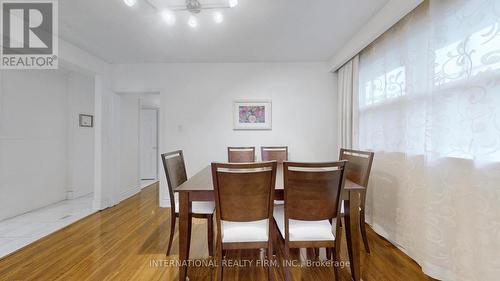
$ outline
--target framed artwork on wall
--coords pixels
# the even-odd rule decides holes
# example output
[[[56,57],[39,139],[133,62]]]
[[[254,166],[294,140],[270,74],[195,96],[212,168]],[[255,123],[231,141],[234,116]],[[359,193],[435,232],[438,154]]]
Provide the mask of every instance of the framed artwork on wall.
[[[233,130],[272,130],[272,102],[269,100],[235,100],[234,102],[233,117],[234,123]]]
[[[79,114],[79,126],[82,127],[93,127],[93,115],[81,114]]]

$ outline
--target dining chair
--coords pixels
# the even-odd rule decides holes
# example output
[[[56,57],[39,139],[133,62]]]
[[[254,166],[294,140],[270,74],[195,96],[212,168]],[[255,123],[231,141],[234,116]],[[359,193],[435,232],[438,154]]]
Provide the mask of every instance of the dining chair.
[[[274,219],[281,235],[284,240],[284,257],[285,281],[290,280],[289,271],[290,248],[334,248],[333,257],[336,262],[340,255],[341,230],[337,223],[337,218],[340,218],[341,194],[344,188],[345,172],[345,161],[338,162],[316,163],[283,162],[284,186],[284,205],[276,205],[274,211]],[[335,279],[339,281],[339,269],[336,265],[334,269]]]
[[[224,251],[234,249],[267,249],[267,257],[270,262],[273,257],[273,204],[277,165],[276,161],[255,163],[212,163],[212,175],[216,201],[217,246],[217,280],[222,280],[223,274],[222,260]],[[268,280],[274,280],[272,263],[268,262]]]
[[[170,223],[170,234],[166,254],[169,255],[171,249],[175,228],[176,219],[179,215],[178,193],[174,194],[173,190],[187,180],[187,176],[183,154],[182,150],[178,150],[162,154],[161,155],[164,169],[166,176],[170,201],[171,202],[170,215],[171,218]],[[192,217],[196,218],[205,219],[207,220],[207,235],[209,256],[213,256],[213,247],[214,243],[213,234],[214,230],[213,225],[213,215],[215,208],[215,203],[212,201],[192,201]]]
[[[228,162],[231,163],[248,163],[255,162],[255,147],[229,147],[227,148],[228,154]]]
[[[282,147],[274,146],[270,146],[266,147],[261,147],[261,157],[262,161],[269,161],[276,160],[281,165],[284,161],[288,161],[288,146],[280,146]],[[284,200],[274,200],[274,204],[284,204]]]
[[[273,146],[275,147],[261,147],[261,157],[262,161],[270,161],[275,160],[279,163],[283,163],[284,161],[288,161],[288,147],[286,146],[279,147]]]
[[[360,228],[365,249],[365,250],[369,255],[370,250],[367,238],[365,223],[365,208],[366,196],[369,178],[374,157],[374,152],[356,150],[348,149],[341,149],[339,159],[348,161],[345,170],[346,178],[355,183],[366,188],[361,194],[360,215]],[[343,203],[342,206],[342,213],[344,213],[343,210]]]

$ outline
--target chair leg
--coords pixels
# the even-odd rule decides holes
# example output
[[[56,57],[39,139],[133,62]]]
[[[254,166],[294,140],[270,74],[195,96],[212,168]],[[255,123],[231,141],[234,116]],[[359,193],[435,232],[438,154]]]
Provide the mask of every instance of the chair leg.
[[[341,247],[342,229],[341,224],[338,224],[340,225],[336,227],[335,244],[333,250],[333,259],[334,269],[335,279],[336,281],[340,280],[340,267],[339,269],[340,263],[340,251]],[[337,219],[340,223],[341,219],[341,218]]]
[[[340,281],[340,273],[339,266],[340,262],[337,260],[340,258],[338,248],[335,248],[333,252],[333,259],[334,273],[335,279],[336,281]]]
[[[273,281],[274,279],[274,275],[273,268],[272,263],[273,265],[273,248],[272,243],[269,243],[268,252],[267,251],[268,267],[268,279],[269,281]]]
[[[365,223],[365,213],[363,209],[361,209],[360,212],[360,228],[365,250],[368,254],[370,254],[370,250],[367,237]]]
[[[209,256],[213,257],[214,255],[213,251],[214,241],[213,234],[214,236],[213,217],[214,216],[210,216],[208,217],[207,218],[207,234],[208,248]]]
[[[218,247],[217,256],[216,261],[217,259],[217,279],[218,281],[222,281],[223,279],[223,267],[222,263],[223,257],[223,252],[222,243],[218,241]]]
[[[273,258],[273,249],[274,229],[274,224],[272,220],[269,224],[269,228],[268,245],[267,253],[268,267],[268,279],[269,281],[273,281],[274,279],[274,275],[272,263],[274,259]]]
[[[333,248],[327,248],[325,249],[326,251],[326,256],[327,260],[332,260],[332,252]],[[329,220],[329,221],[331,225],[333,220],[331,219],[329,219]]]
[[[313,248],[306,248],[306,255],[308,259],[313,260],[314,260],[316,254],[315,253],[315,249]]]
[[[170,227],[170,233],[169,240],[167,248],[166,255],[169,257],[172,244],[175,231],[176,217],[175,213],[173,213],[171,214]]]
[[[334,258],[340,259],[340,252],[342,233],[342,228],[340,227],[336,230],[335,245],[333,249]],[[335,261],[337,261],[336,259]],[[339,260],[338,262],[340,262]]]
[[[273,218],[272,223],[273,236],[271,236],[271,239],[275,239],[273,241],[278,243],[279,246],[279,242],[279,241],[281,237],[280,234],[279,230]],[[274,247],[273,248],[273,256],[277,255],[277,250],[278,246]]]
[[[290,279],[289,272],[289,268],[288,264],[290,260],[290,249],[288,244],[285,240],[284,251],[284,260],[285,258],[284,265],[285,277],[285,281],[289,281]]]
[[[336,257],[338,258],[340,257],[339,253],[340,249],[340,244],[342,233],[342,221],[343,215],[341,215],[337,218],[336,222],[337,226],[336,225],[335,243],[335,247],[330,249],[327,249],[327,258],[330,259],[332,258],[332,251],[336,251],[333,254],[333,259],[335,263],[336,261]],[[332,223],[332,221],[329,222]],[[337,255],[334,254],[337,253]]]

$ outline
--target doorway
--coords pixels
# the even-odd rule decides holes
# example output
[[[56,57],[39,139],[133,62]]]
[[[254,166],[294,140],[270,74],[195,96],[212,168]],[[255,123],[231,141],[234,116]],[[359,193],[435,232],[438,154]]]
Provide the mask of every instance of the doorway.
[[[140,151],[140,176],[141,180],[157,180],[158,178],[158,133],[158,109],[145,107],[140,109],[140,133],[139,137]]]

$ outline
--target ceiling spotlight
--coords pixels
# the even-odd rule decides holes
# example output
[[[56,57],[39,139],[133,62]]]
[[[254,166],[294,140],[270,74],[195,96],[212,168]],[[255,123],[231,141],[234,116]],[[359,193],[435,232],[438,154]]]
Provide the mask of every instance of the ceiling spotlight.
[[[215,23],[219,24],[223,22],[224,18],[222,14],[223,13],[218,12],[215,12],[213,16],[213,18],[215,22]]]
[[[195,28],[198,26],[198,22],[195,16],[191,15],[188,20],[188,25],[192,28],[194,29]]]
[[[228,0],[229,6],[230,7],[232,8],[238,5],[238,0]]]
[[[167,25],[171,26],[177,23],[177,12],[187,12],[188,16],[187,23],[190,28],[195,29],[199,26],[199,19],[195,16],[205,10],[209,10],[213,11],[212,16],[215,24],[222,24],[225,20],[222,10],[229,9],[238,6],[238,0],[217,0],[218,3],[207,5],[202,5],[199,0],[176,0],[177,2],[184,1],[185,4],[176,4],[169,5],[162,4],[159,6],[160,2],[169,1],[167,0],[121,0],[129,7],[131,7],[144,4],[144,3],[138,1],[144,1],[156,11],[157,15],[161,16]],[[210,0],[202,0],[206,2]]]
[[[175,24],[176,20],[176,18],[175,14],[171,11],[166,9],[167,10],[163,10],[161,14],[163,19],[168,25],[172,25]]]
[[[130,7],[131,7],[137,4],[137,0],[123,0],[126,5]]]

